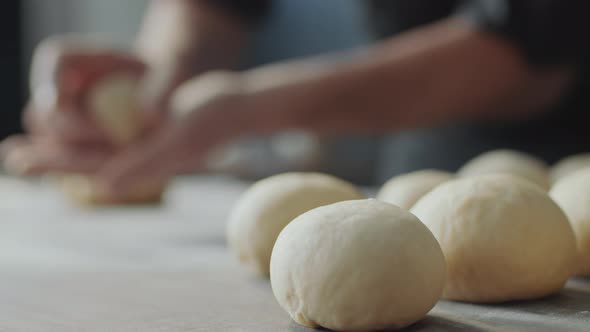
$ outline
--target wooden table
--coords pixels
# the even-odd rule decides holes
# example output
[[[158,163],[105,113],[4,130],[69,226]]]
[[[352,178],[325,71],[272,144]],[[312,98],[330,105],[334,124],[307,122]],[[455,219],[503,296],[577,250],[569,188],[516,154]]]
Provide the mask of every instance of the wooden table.
[[[222,178],[200,178],[180,180],[169,193],[166,204],[159,208],[132,208],[85,210],[71,206],[51,185],[29,183],[0,177],[0,332],[101,331],[115,332],[142,331],[309,331],[294,324],[274,300],[268,281],[260,279],[238,264],[225,247],[224,233],[226,214],[240,193],[246,188],[245,184]],[[561,293],[540,301],[513,303],[494,306],[481,306],[441,301],[426,319],[409,328],[412,331],[590,331],[590,281],[572,280]]]

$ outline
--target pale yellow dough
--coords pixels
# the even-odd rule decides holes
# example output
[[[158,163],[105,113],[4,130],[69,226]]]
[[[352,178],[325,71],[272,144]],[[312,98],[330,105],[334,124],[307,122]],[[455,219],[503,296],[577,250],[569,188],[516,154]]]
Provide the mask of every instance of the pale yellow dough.
[[[551,169],[551,179],[554,184],[562,178],[582,169],[590,167],[590,153],[585,154],[580,154],[571,156],[563,159],[556,163]]]
[[[85,98],[86,109],[116,145],[123,147],[129,144],[139,136],[141,129],[139,119],[138,98],[141,74],[131,70],[122,70],[100,78],[91,88]],[[79,40],[63,37],[55,37],[43,41],[35,52],[32,65],[30,81],[33,101],[38,107],[50,109],[56,107],[58,99],[58,93],[52,68],[58,66],[60,56],[67,51],[78,51],[90,55],[105,52],[118,52],[96,42],[88,42],[87,39]],[[95,179],[75,174],[62,176],[61,185],[66,194],[76,201],[85,204],[126,204],[151,203],[160,201],[165,188],[164,184],[146,183],[141,185],[130,193],[128,197],[123,197],[115,201],[102,195],[95,184]]]
[[[139,78],[134,75],[126,73],[116,73],[105,77],[98,82],[93,88],[89,96],[89,100],[90,110],[95,118],[102,126],[116,143],[123,145],[128,144],[134,140],[140,133],[140,129],[138,116],[139,112],[137,103],[139,91]]]
[[[136,76],[126,73],[116,73],[104,78],[95,85],[89,97],[90,110],[97,121],[117,144],[124,146],[131,142],[138,136],[140,131],[137,104],[137,99],[139,80]],[[147,183],[137,188],[127,196],[115,201],[102,195],[95,184],[95,179],[79,175],[69,175],[63,177],[62,186],[65,192],[75,201],[85,205],[137,204],[157,203],[161,201],[165,186],[161,184]]]
[[[393,204],[402,208],[408,210],[423,196],[442,183],[451,180],[454,176],[452,173],[434,170],[422,170],[401,175],[393,178],[383,185],[376,198],[388,203]]]
[[[551,196],[565,212],[569,219],[577,239],[578,257],[578,263],[575,271],[577,275],[590,277],[590,167],[573,173],[562,178],[554,185],[550,192]]]
[[[528,154],[522,152],[510,150],[495,150],[483,154],[473,159],[467,163],[458,171],[458,175],[462,177],[468,177],[489,174],[509,174],[521,177],[536,184],[545,190],[549,190],[550,186],[549,170],[547,165],[542,161]]]
[[[441,185],[420,199],[411,210],[432,232],[439,242],[447,260],[447,281],[443,297],[448,299],[472,302],[498,302],[539,298],[559,291],[572,273],[576,259],[576,247],[574,233],[563,211],[541,188],[521,178],[509,175],[487,175],[479,177],[454,180]]]
[[[258,182],[243,194],[231,212],[227,229],[228,244],[241,261],[252,267],[261,275],[268,275],[271,254],[276,238],[284,227],[295,218],[311,209],[341,201],[359,199],[363,197],[361,193],[354,185],[329,175],[314,173],[288,173],[271,177]]]
[[[433,235],[417,218],[407,211],[387,203],[372,199],[342,202],[312,210],[298,217],[283,230],[276,242],[271,258],[271,282],[274,295],[279,303],[297,323],[311,328],[321,327],[339,331],[370,331],[403,328],[425,317],[441,296],[445,281],[445,260],[440,247]]]
[[[140,187],[126,196],[114,201],[110,197],[105,195],[99,191],[94,179],[91,177],[79,175],[69,175],[61,177],[61,187],[66,195],[76,202],[82,205],[96,206],[107,205],[118,205],[155,204],[161,202],[165,189],[164,185],[151,184]]]

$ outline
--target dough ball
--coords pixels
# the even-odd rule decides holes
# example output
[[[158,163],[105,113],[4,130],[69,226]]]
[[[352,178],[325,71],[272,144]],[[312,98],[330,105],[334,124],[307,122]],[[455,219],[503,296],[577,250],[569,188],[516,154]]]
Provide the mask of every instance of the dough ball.
[[[574,234],[566,216],[556,203],[539,187],[521,178],[510,175],[488,175],[479,177],[454,180],[441,185],[419,200],[411,210],[432,232],[439,242],[447,260],[447,282],[443,296],[448,299],[472,302],[497,302],[538,298],[559,291],[571,274],[576,260],[576,251]]]
[[[579,170],[590,167],[590,153],[586,154],[580,154],[571,156],[563,159],[554,165],[551,170],[551,179],[554,184],[562,178]]]
[[[377,196],[378,199],[388,203],[393,204],[402,208],[408,210],[423,196],[442,183],[451,180],[454,174],[448,172],[433,170],[422,170],[398,176],[391,179],[382,187]]]
[[[231,213],[227,231],[228,244],[238,256],[241,261],[251,266],[262,275],[268,275],[271,254],[276,238],[284,227],[296,217],[314,208],[342,201],[362,198],[360,191],[353,185],[331,176],[317,173],[288,173],[268,178],[257,183],[244,193]]]
[[[547,191],[550,187],[549,174],[547,165],[542,161],[530,155],[521,152],[509,150],[496,150],[485,153],[473,159],[464,165],[458,172],[458,176],[467,177],[488,174],[495,174],[499,173],[506,174],[510,174],[524,178],[538,185]]]
[[[128,144],[140,134],[140,124],[138,116],[139,112],[138,105],[138,100],[140,77],[133,73],[116,73],[105,77],[98,81],[93,87],[89,96],[89,102],[90,110],[94,117],[116,143],[123,144]]]
[[[144,186],[135,188],[128,196],[114,202],[110,197],[105,196],[99,191],[94,179],[91,177],[80,175],[68,175],[61,178],[61,186],[66,195],[76,202],[82,205],[92,206],[109,205],[125,205],[148,204],[155,204],[161,202],[165,191],[165,185],[159,184],[145,184]]]
[[[372,199],[342,202],[318,208],[304,214],[297,218],[282,231],[273,250],[271,262],[271,283],[274,294],[279,303],[297,323],[311,328],[321,327],[339,331],[358,331],[402,328],[422,319],[440,298],[445,282],[445,261],[440,247],[433,235],[417,218],[407,211],[387,203]]]
[[[564,177],[555,184],[550,192],[551,196],[565,212],[568,217],[576,236],[579,261],[575,273],[581,276],[590,276],[590,168],[586,168]]]

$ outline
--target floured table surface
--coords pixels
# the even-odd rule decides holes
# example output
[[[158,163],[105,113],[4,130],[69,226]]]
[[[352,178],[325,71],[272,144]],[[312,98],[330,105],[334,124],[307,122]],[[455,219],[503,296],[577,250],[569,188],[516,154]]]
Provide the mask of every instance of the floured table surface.
[[[237,263],[225,247],[224,234],[226,217],[233,203],[247,186],[239,182],[222,178],[198,178],[181,180],[171,190],[164,205],[158,208],[148,207],[84,210],[72,206],[50,185],[0,178],[0,332],[35,332],[72,331],[104,332],[137,331],[309,331],[294,324],[274,300],[268,281],[259,279]],[[411,331],[590,331],[590,280],[572,280],[560,294],[538,301],[511,303],[493,306],[483,306],[441,301],[426,319],[407,329]]]

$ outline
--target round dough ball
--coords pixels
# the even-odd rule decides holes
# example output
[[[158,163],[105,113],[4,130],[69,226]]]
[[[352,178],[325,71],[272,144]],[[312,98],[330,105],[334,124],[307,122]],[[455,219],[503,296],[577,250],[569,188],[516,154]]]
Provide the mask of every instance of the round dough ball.
[[[537,298],[559,291],[571,274],[576,260],[576,251],[574,234],[566,216],[556,203],[541,188],[521,178],[510,175],[488,175],[479,177],[454,180],[441,185],[419,200],[411,211],[430,229],[439,242],[447,260],[447,282],[443,296],[448,299],[472,302],[497,302]]]
[[[268,275],[271,253],[276,239],[283,228],[296,217],[314,208],[342,201],[359,199],[364,197],[354,185],[329,175],[314,173],[287,173],[268,178],[258,182],[245,192],[231,212],[227,232],[228,243],[230,247],[237,255],[241,261],[251,266],[262,275]]]
[[[590,167],[590,153],[585,154],[581,154],[575,155],[565,158],[558,162],[552,167],[551,172],[551,179],[554,184],[562,178],[579,170]]]
[[[557,182],[550,191],[551,196],[564,211],[568,217],[576,236],[578,252],[578,264],[575,273],[581,276],[590,276],[590,167],[566,176]]]
[[[453,178],[453,174],[448,172],[433,170],[422,170],[398,176],[391,179],[382,187],[377,196],[378,199],[388,203],[393,204],[402,208],[408,210],[423,196],[439,185]]]
[[[542,188],[546,190],[550,189],[549,173],[547,165],[542,161],[530,155],[521,152],[509,150],[497,150],[485,153],[473,159],[467,163],[458,171],[458,175],[462,177],[469,177],[490,174],[509,174],[521,177],[530,181],[538,185]]]
[[[445,261],[440,247],[433,235],[417,218],[407,211],[387,203],[372,199],[342,202],[318,208],[304,214],[297,218],[282,231],[273,250],[271,264],[271,283],[274,294],[279,303],[298,324],[313,328],[320,327],[341,331],[358,331],[402,328],[422,319],[440,298],[445,282]]]

